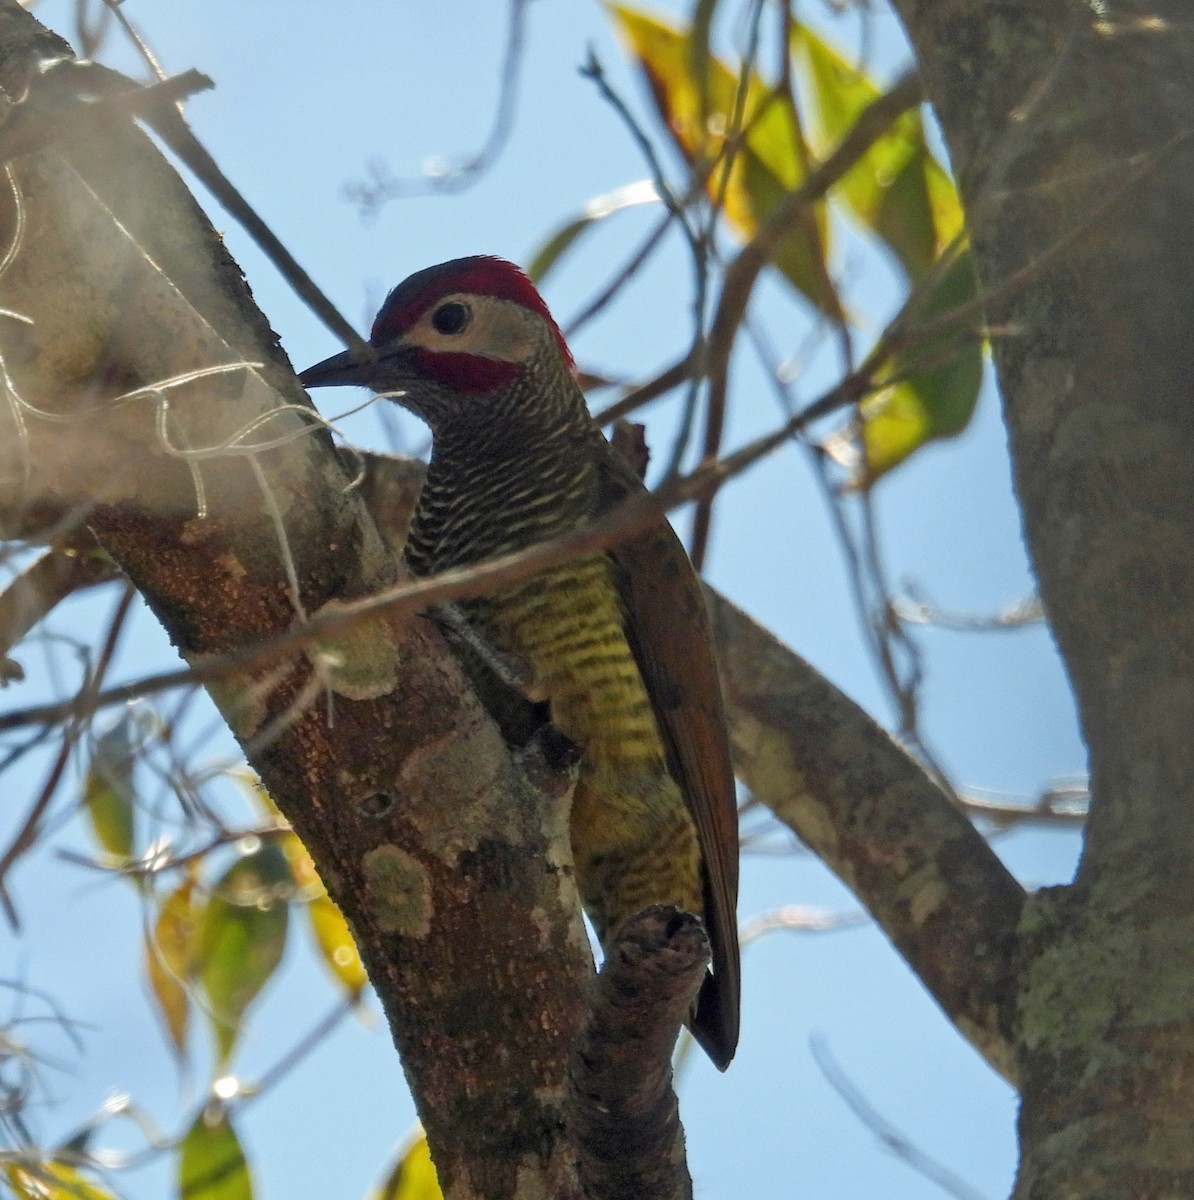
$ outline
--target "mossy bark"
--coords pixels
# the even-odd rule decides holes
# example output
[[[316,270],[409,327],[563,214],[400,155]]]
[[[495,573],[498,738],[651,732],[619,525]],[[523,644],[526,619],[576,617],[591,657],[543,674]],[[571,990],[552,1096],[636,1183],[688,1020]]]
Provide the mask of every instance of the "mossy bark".
[[[1038,895],[1027,908],[1022,930],[1017,1056],[1023,1085],[1022,1162],[1015,1196],[1026,1200],[1130,1195],[1141,1199],[1194,1195],[1194,973],[1188,965],[1194,922],[1194,409],[1194,241],[1189,232],[1194,203],[1194,50],[1188,6],[1179,2],[1093,4],[897,0],[961,181],[980,273],[994,295],[990,317],[1023,527],[1052,629],[1070,675],[1090,758],[1092,804],[1076,884]]]

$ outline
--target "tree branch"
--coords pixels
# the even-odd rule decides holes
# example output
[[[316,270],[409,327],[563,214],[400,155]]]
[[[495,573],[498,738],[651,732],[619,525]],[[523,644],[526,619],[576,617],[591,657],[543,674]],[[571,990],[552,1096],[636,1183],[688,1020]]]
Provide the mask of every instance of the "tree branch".
[[[755,795],[804,840],[856,894],[950,1018],[996,1071],[1011,1080],[1016,1076],[1013,1058],[1016,929],[1025,893],[967,819],[932,780],[884,730],[811,667],[719,594],[706,588],[719,651],[737,773]]]
[[[713,589],[706,589],[718,650],[737,773],[756,795],[852,888],[955,1024],[996,1071],[1010,1079],[1015,1075],[1012,1055],[1015,931],[1025,894],[981,836],[926,772],[875,722],[804,661]],[[382,455],[364,455],[364,488],[373,503],[380,529],[398,551],[418,490],[423,469]],[[634,455],[633,427],[622,427],[616,443],[622,453]]]
[[[0,322],[0,512],[68,512],[86,503],[88,526],[141,592],[188,661],[261,645],[298,623],[392,586],[398,569],[236,268],[180,181],[139,129],[112,121],[102,131],[67,129],[51,143],[10,163],[12,188],[0,195],[0,298],[24,320]],[[569,782],[533,743],[515,762],[433,627],[423,620],[375,615],[371,620],[293,644],[267,667],[247,657],[209,691],[270,792],[307,846],[330,893],[347,917],[400,1049],[445,1192],[456,1197],[579,1197],[575,1149],[565,1116],[570,1058],[593,971],[573,883],[566,816]],[[64,51],[15,0],[0,0],[0,85],[37,110],[43,61]]]
[[[0,684],[21,677],[20,669],[6,655],[44,617],[61,601],[73,593],[119,578],[118,573],[112,563],[95,549],[93,539],[79,538],[79,547],[52,548],[41,555],[0,592]],[[93,541],[89,550],[85,541]]]
[[[1194,1047],[1187,959],[1194,928],[1194,804],[1194,460],[1190,399],[1194,258],[1188,215],[1194,208],[1194,49],[1187,6],[1172,0],[1101,7],[896,1],[945,135],[964,198],[991,326],[1017,331],[993,343],[1025,536],[1053,634],[1069,674],[1090,759],[1091,805],[1076,883],[1035,894],[1023,918],[1016,1050],[1024,1086],[1017,1200],[1073,1195],[1182,1195],[1194,1193],[1194,1154],[1186,1134],[1194,1117]]]
[[[609,950],[596,983],[591,1009],[581,1032],[571,1074],[572,1112],[580,1155],[579,1170],[587,1200],[640,1200],[644,1195],[669,1200],[691,1198],[692,1188],[685,1161],[683,1135],[672,1080],[671,1056],[680,1027],[687,1017],[709,960],[709,945],[698,919],[669,906],[653,906],[625,921]]]

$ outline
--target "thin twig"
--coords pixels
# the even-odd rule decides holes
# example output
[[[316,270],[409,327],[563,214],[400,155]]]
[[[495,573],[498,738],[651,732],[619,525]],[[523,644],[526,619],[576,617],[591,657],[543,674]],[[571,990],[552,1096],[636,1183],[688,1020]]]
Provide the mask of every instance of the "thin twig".
[[[674,219],[674,214],[668,211],[631,255],[625,265],[618,270],[608,284],[577,314],[563,328],[565,338],[570,339],[586,324],[601,312],[639,270],[658,246]]]
[[[812,1038],[811,1045],[813,1056],[825,1079],[854,1113],[862,1124],[881,1141],[890,1152],[923,1177],[957,1200],[985,1200],[984,1196],[948,1169],[930,1157],[877,1111],[846,1076],[830,1052],[827,1044],[822,1038]]]
[[[144,87],[111,71],[122,83],[118,91],[106,86],[98,97],[90,98],[72,92],[68,98],[69,112],[63,112],[61,93],[54,98],[56,102],[40,106],[34,101],[24,101],[15,107],[0,132],[0,163],[47,148],[64,135],[77,136],[86,123],[100,124],[122,118],[139,117],[147,120],[164,105],[167,109],[185,96],[214,87],[213,80],[197,71],[190,70],[159,83]],[[64,78],[59,72],[69,71],[65,77],[69,84],[91,80],[90,71],[96,64],[61,63],[49,68],[41,78],[43,87],[52,79],[56,85]]]
[[[653,379],[634,388],[620,399],[595,414],[595,420],[604,427],[630,415],[646,404],[678,386],[690,377],[698,360],[690,354],[663,370]]]
[[[661,162],[650,140],[624,101],[609,84],[594,50],[590,48],[588,61],[580,73],[593,81],[602,97],[619,115],[647,163],[657,192],[683,233],[690,252],[694,276],[694,288],[691,306],[693,326],[689,357],[696,357],[704,343],[708,286],[709,230],[697,228],[689,218],[687,207],[703,189],[694,189],[682,199],[677,197],[668,182]],[[667,484],[679,476],[698,405],[701,379],[691,375],[679,427],[664,479]]]
[[[59,786],[72,750],[80,735],[88,712],[87,701],[95,699],[100,693],[101,685],[110,665],[136,592],[127,584],[115,610],[91,677],[80,691],[77,699],[83,703],[64,734],[61,746],[41,791],[17,833],[0,859],[0,902],[13,929],[19,929],[19,918],[6,886],[5,879],[13,864],[35,844],[40,823]]]
[[[356,202],[364,216],[373,216],[389,200],[434,192],[459,192],[473,185],[496,160],[507,142],[512,129],[526,38],[526,12],[530,0],[511,0],[506,46],[500,76],[500,91],[490,131],[480,149],[442,173],[413,180],[403,180],[390,177],[383,166],[374,166],[371,171],[373,182],[351,184],[346,190],[349,199]]]

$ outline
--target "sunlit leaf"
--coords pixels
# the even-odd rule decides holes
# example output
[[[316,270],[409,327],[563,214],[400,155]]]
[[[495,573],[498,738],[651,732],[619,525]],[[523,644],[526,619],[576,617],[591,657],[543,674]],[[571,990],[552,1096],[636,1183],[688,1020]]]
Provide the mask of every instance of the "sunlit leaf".
[[[15,1200],[114,1200],[113,1192],[82,1175],[75,1166],[64,1163],[51,1161],[28,1166],[10,1162],[3,1165],[3,1177],[11,1189]]]
[[[132,855],[135,843],[134,770],[137,751],[142,741],[141,732],[133,719],[127,715],[96,739],[85,782],[83,801],[93,835],[103,850],[116,858],[127,859]]]
[[[221,1063],[229,1059],[240,1033],[244,1014],[274,972],[283,954],[288,924],[288,900],[293,890],[289,865],[280,847],[268,840],[233,865],[216,886],[204,912],[200,946],[199,977],[209,1002]]]
[[[780,198],[803,181],[809,156],[791,107],[753,71],[746,74],[744,98],[739,99],[740,73],[707,51],[707,28],[701,23],[687,29],[624,5],[609,6],[617,28],[646,76],[656,108],[681,153],[698,171],[708,170],[707,190],[714,199],[721,199],[729,225],[745,240],[753,236]],[[773,260],[792,285],[823,312],[840,317],[839,301],[823,267],[828,251],[829,230],[823,204],[815,204],[793,228]],[[728,169],[714,161],[727,145],[727,137],[735,128],[748,130]]]
[[[307,901],[307,913],[317,950],[326,967],[351,998],[356,999],[369,981],[346,921],[335,903],[330,899],[306,848],[294,833],[286,831],[271,840],[287,861],[297,899]],[[245,773],[239,776],[265,815],[282,819],[272,799],[254,774]]]
[[[300,896],[308,900],[307,911],[312,933],[321,958],[334,977],[352,998],[357,998],[368,982],[355,942],[343,915],[329,896],[306,849],[295,835],[289,833],[278,841],[289,864],[292,877]]]
[[[284,820],[272,797],[256,773],[247,767],[238,767],[228,773],[241,787],[263,816],[280,821]]]
[[[263,830],[271,830],[270,842],[279,848],[290,865],[292,877],[300,889],[312,888],[312,894],[322,889],[322,883],[318,877],[306,851],[298,837],[290,829],[289,823],[258,776],[245,766],[231,772],[232,777],[243,787],[264,820],[262,824]]]
[[[927,147],[921,113],[911,109],[901,115],[839,182],[833,194],[841,197],[856,218],[889,245],[914,285],[925,278],[940,255],[962,230],[962,208],[953,182]],[[868,77],[810,29],[799,22],[793,26],[791,48],[810,91],[815,118],[810,134],[818,157],[825,158],[851,129],[864,109],[880,96],[880,90]]]
[[[347,922],[336,904],[325,894],[308,904],[308,914],[314,936],[324,962],[351,997],[357,997],[368,983],[368,978]]]
[[[771,255],[773,263],[799,290],[814,301],[822,311],[838,319],[842,316],[837,299],[819,258],[810,251],[810,232],[819,228],[811,212],[778,245]],[[789,188],[768,167],[757,155],[752,145],[746,145],[735,160],[735,178],[741,180],[742,187],[728,190],[726,196],[726,215],[736,216],[743,229],[752,233]]]
[[[370,1200],[443,1200],[425,1134],[419,1128],[415,1136],[402,1150],[397,1161],[385,1180],[370,1196]]]
[[[292,833],[287,833],[275,838],[274,842],[282,853],[287,863],[291,878],[301,898],[313,899],[325,893],[325,889],[309,853],[298,837]]]
[[[564,224],[549,237],[534,254],[527,268],[527,275],[539,284],[581,235],[606,218],[627,208],[659,202],[659,197],[653,184],[648,181],[639,181],[590,200],[580,215]]]
[[[921,112],[912,109],[901,115],[844,177],[833,194],[841,197],[852,214],[895,253],[912,286],[926,289],[919,315],[927,319],[969,302],[977,293],[977,281],[969,255],[962,255],[943,272],[939,264],[963,230],[962,207],[954,183],[927,147]],[[859,406],[860,462],[855,464],[855,485],[872,482],[930,440],[955,434],[966,426],[974,410],[982,378],[982,342],[977,332],[956,330],[905,350],[886,365],[879,379],[891,382]],[[823,157],[847,134],[865,108],[879,97],[880,89],[863,73],[805,25],[794,25],[791,47],[811,91],[814,113],[813,144]]]
[[[191,1007],[186,981],[192,977],[199,954],[198,943],[203,918],[202,905],[193,879],[188,878],[162,902],[152,934],[152,942],[145,947],[145,967],[152,994],[172,1045],[180,1059],[185,1055]]]
[[[253,1190],[251,1175],[239,1141],[225,1111],[209,1108],[200,1114],[182,1141],[178,1164],[178,1195],[181,1200],[252,1200]]]
[[[859,410],[862,461],[857,466],[853,483],[865,485],[875,480],[929,441],[958,434],[968,424],[976,405],[983,374],[982,345],[976,334],[964,329],[950,329],[929,337],[894,356],[878,378],[893,381],[861,404]],[[947,313],[972,299],[977,287],[971,255],[964,252],[944,274],[927,299],[922,315],[925,321]]]

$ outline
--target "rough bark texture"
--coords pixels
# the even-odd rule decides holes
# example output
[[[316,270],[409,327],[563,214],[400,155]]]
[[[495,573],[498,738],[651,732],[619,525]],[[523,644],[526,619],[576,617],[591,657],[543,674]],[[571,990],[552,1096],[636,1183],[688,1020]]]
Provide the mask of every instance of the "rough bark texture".
[[[0,115],[12,115],[20,99],[60,120],[63,137],[12,164],[14,189],[0,188],[0,242],[15,249],[0,274],[1,303],[30,319],[0,323],[0,352],[7,372],[0,418],[0,512],[4,530],[28,532],[34,520],[86,525],[134,581],[187,659],[256,645],[302,618],[387,587],[397,566],[331,447],[233,263],[172,170],[128,121],[78,137],[70,119],[79,70],[68,62],[45,73],[38,63],[68,52],[12,0],[0,0]],[[310,850],[331,894],[348,917],[400,1048],[447,1197],[577,1197],[576,1155],[567,1120],[569,1062],[593,971],[572,880],[566,818],[569,779],[545,765],[533,743],[515,763],[430,624],[382,617],[213,686],[211,692],[263,780]],[[183,382],[186,373],[222,365],[231,369]],[[18,212],[27,224],[17,245]]]
[[[1194,29],[1183,4],[898,0],[961,179],[983,282],[995,292],[996,351],[1026,535],[1091,750],[1092,804],[1087,845],[1076,884],[1042,893],[1021,909],[1022,895],[921,774],[837,695],[805,674],[730,608],[717,607],[740,769],[750,784],[855,887],[952,1017],[997,1067],[1023,1083],[1021,1199],[1194,1196],[1194,973],[1185,966],[1194,934],[1194,738],[1194,294]],[[139,586],[186,657],[252,646],[300,619],[387,586],[396,563],[325,437],[312,429],[300,391],[234,267],[161,157],[128,126],[61,140],[13,163],[14,191],[0,186],[3,303],[33,323],[0,322],[5,379],[0,435],[0,523],[7,533],[83,519]],[[568,783],[533,740],[516,763],[427,623],[381,618],[212,688],[217,701],[348,916],[394,1029],[449,1197],[580,1195],[577,1155],[569,1133],[569,1061],[586,1003],[590,967],[570,878],[564,817]],[[72,77],[36,64],[66,50],[12,0],[0,0],[0,118],[29,91],[71,130]],[[181,374],[214,366],[227,370],[184,383]]]
[[[1014,989],[1012,985],[1016,927],[1025,893],[972,825],[925,772],[885,731],[814,669],[711,588],[706,590],[721,658],[723,682],[738,775],[857,895],[953,1022],[997,1071],[1013,1081]]]
[[[706,587],[738,777],[853,890],[947,1014],[996,1071],[1014,1080],[1016,928],[1025,894],[982,837],[923,769],[875,722],[802,659],[716,591]],[[384,535],[398,551],[422,480],[423,468],[404,459],[365,455],[362,491]],[[628,458],[636,452],[629,426],[613,443]]]
[[[1194,194],[1194,27],[1181,0],[1100,5],[897,0],[962,183],[983,283],[993,290],[1070,238],[1070,247],[992,304],[991,322],[1014,332],[994,342],[1025,533],[1049,618],[1073,684],[1090,758],[1092,802],[1085,849],[1076,883],[1034,897],[1024,918],[1018,1054],[1022,1084],[1020,1198],[1171,1197],[1194,1195],[1194,974],[1188,966],[1194,929],[1194,527],[1194,240],[1189,233]]]
[[[692,1183],[685,1166],[684,1141],[672,1079],[672,1053],[680,1027],[690,1013],[693,996],[702,981],[711,953],[705,933],[696,917],[667,906],[653,906],[628,919],[619,929],[595,985],[593,1002],[579,1039],[572,1070],[576,1135],[580,1149],[580,1174],[587,1200],[636,1200],[644,1194],[675,1200],[692,1200]]]

